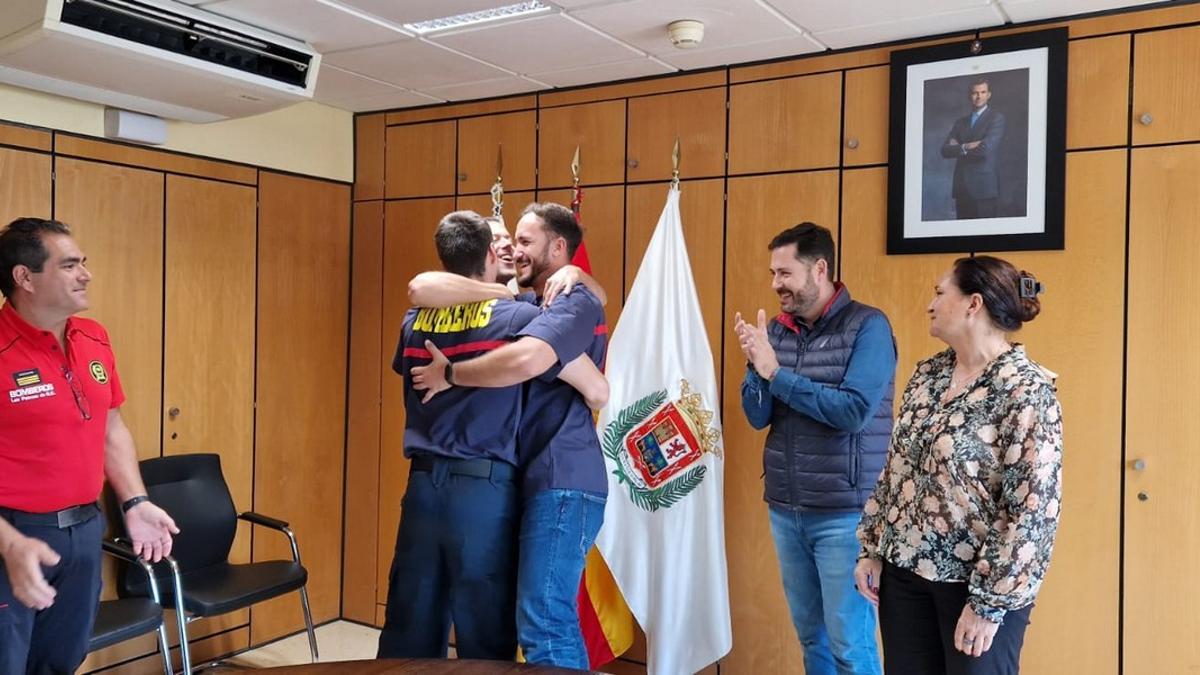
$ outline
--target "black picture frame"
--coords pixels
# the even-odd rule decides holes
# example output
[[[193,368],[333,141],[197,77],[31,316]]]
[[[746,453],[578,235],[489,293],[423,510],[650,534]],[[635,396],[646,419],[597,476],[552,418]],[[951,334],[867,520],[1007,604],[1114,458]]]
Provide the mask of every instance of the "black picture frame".
[[[900,254],[1029,250],[1060,250],[1064,248],[1064,211],[1068,29],[1054,29],[897,51],[891,53],[887,254]]]

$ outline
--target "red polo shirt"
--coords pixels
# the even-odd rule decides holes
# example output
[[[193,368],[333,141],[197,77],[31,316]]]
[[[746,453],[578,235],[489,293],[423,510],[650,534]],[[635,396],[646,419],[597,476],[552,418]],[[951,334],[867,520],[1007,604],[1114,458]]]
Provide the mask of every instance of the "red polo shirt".
[[[0,507],[31,512],[49,512],[97,500],[104,482],[104,445],[108,410],[119,407],[124,400],[106,330],[94,320],[72,317],[67,321],[65,334],[67,349],[65,356],[54,334],[28,324],[8,302],[0,310],[0,419]]]

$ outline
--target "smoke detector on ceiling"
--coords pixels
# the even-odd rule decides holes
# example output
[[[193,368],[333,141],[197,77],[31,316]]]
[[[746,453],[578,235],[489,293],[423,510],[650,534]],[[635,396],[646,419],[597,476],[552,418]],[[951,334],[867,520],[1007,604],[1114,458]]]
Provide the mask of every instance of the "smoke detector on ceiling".
[[[693,20],[678,20],[670,23],[667,27],[669,38],[675,47],[681,49],[689,49],[698,46],[704,37],[704,25],[701,21]]]

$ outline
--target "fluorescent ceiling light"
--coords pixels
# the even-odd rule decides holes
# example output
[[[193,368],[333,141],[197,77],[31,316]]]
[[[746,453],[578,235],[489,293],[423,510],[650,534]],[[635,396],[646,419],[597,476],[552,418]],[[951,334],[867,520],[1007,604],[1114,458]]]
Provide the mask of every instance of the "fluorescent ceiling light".
[[[420,22],[403,24],[404,28],[414,32],[419,35],[493,21],[531,15],[548,11],[552,8],[544,4],[539,0],[529,0],[527,1],[490,9]]]

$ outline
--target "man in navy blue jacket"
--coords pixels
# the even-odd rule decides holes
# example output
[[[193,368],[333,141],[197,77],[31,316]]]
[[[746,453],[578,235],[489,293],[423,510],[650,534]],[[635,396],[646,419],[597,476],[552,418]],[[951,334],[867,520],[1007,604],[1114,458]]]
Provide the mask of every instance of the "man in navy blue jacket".
[[[897,352],[889,323],[882,311],[852,300],[846,287],[832,279],[836,253],[830,231],[812,223],[803,223],[778,234],[770,243],[773,288],[780,298],[781,313],[768,324],[764,311],[759,309],[756,325],[745,322],[738,313],[734,327],[749,364],[742,388],[743,410],[754,429],[770,428],[764,450],[765,498],[789,607],[803,650],[806,675],[879,675],[873,608],[854,589],[853,572],[859,547],[854,533],[863,507],[884,465],[891,430],[893,383]]]

